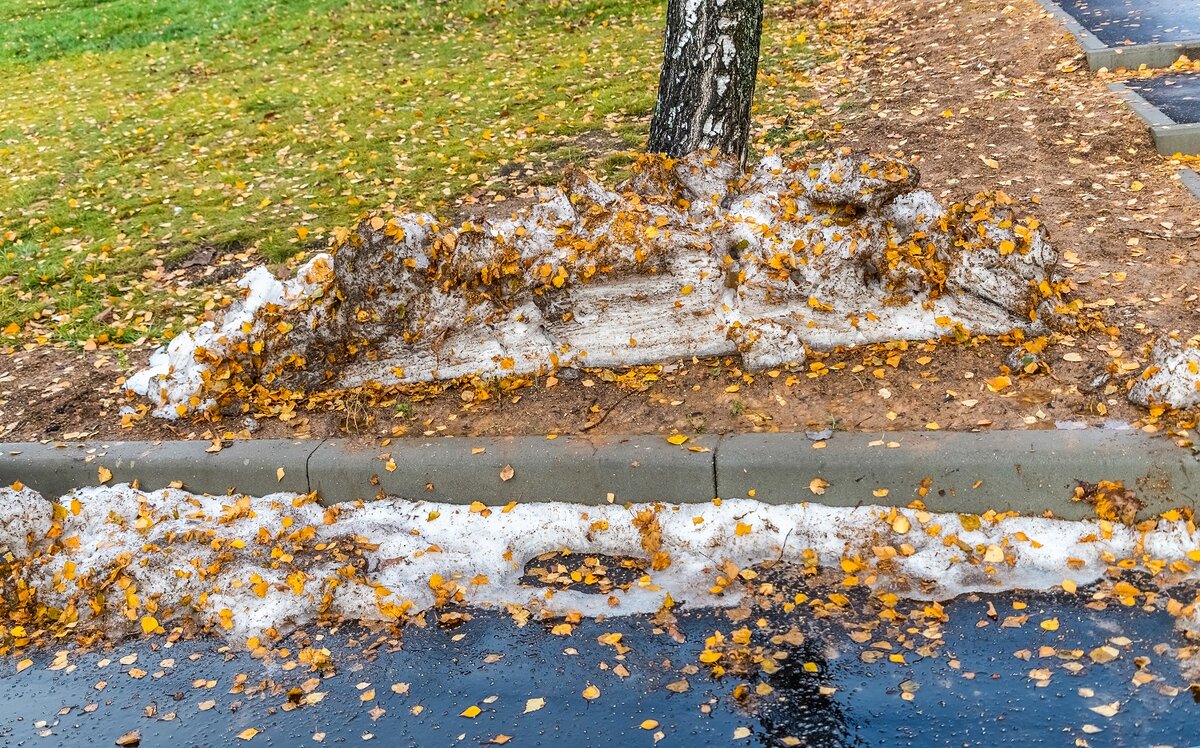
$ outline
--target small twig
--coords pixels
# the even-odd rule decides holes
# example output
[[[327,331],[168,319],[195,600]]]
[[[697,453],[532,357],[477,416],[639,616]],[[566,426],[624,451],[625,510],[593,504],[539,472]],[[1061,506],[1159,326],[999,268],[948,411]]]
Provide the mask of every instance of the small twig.
[[[605,410],[601,416],[597,420],[586,423],[580,430],[584,432],[589,431],[604,422],[612,411],[626,399],[636,391],[630,390],[623,395],[615,402]]]
[[[1151,237],[1166,240],[1172,240],[1176,239],[1187,240],[1192,240],[1200,237],[1200,232],[1184,234],[1176,233],[1164,234],[1152,231],[1135,226],[1129,227],[1138,232]]]

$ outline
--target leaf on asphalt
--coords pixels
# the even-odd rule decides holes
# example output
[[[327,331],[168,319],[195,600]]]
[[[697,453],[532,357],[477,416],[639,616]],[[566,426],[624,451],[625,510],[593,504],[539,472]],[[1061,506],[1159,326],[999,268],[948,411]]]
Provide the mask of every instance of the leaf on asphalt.
[[[687,692],[690,688],[690,683],[685,679],[681,679],[665,685],[666,689],[674,693],[682,693]]]
[[[546,703],[545,698],[532,698],[528,699],[523,713],[526,714],[537,711],[543,708]]]
[[[1100,706],[1090,707],[1090,710],[1105,717],[1112,717],[1116,715],[1120,708],[1120,701],[1115,701],[1110,703],[1101,705]]]

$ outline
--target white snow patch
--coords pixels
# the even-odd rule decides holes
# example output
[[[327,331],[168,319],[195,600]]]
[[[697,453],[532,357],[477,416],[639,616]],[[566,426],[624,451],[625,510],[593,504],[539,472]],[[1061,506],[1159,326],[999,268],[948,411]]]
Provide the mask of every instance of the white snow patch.
[[[1138,378],[1128,394],[1130,401],[1145,406],[1155,403],[1163,403],[1175,408],[1189,408],[1200,404],[1200,347],[1193,342],[1183,343],[1168,337],[1161,337],[1152,348],[1148,370],[1154,369],[1150,376]]]
[[[16,556],[38,555],[24,570],[42,603],[63,607],[80,594],[76,580],[126,577],[126,597],[112,594],[104,625],[131,625],[153,599],[160,624],[188,617],[208,624],[234,639],[312,622],[328,595],[328,612],[359,620],[389,619],[401,608],[412,614],[435,604],[437,578],[472,606],[523,605],[536,612],[618,615],[658,611],[668,594],[679,603],[700,607],[737,605],[737,592],[715,595],[711,590],[726,560],[742,568],[768,560],[799,562],[813,550],[821,567],[837,569],[845,558],[864,565],[858,577],[909,599],[948,599],[967,592],[1054,588],[1068,577],[1082,586],[1100,578],[1115,560],[1184,562],[1200,541],[1186,523],[1162,521],[1150,532],[1108,523],[1025,517],[983,518],[977,529],[965,529],[960,515],[897,509],[912,529],[900,527],[883,507],[836,508],[817,505],[769,505],[746,499],[687,505],[589,506],[564,503],[518,504],[506,510],[494,506],[489,517],[464,506],[396,499],[341,505],[331,512],[303,497],[282,493],[258,498],[196,495],[178,490],[144,492],[120,485],[77,490],[61,498],[62,530],[53,552],[47,539],[52,505],[30,491],[0,491],[0,537]],[[646,558],[634,514],[655,506],[670,567],[649,573],[627,591],[613,590],[616,606],[606,596],[521,585],[524,563],[540,554],[560,550]],[[89,606],[75,600],[86,624]],[[879,549],[894,549],[885,565]],[[1173,581],[1197,577],[1189,571]],[[338,548],[351,559],[333,557]]]

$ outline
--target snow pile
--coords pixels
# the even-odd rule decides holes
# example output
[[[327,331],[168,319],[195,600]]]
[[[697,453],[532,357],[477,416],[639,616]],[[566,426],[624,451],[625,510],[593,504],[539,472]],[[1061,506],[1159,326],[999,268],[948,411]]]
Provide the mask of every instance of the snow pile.
[[[171,420],[192,410],[205,410],[215,403],[209,398],[201,399],[201,394],[210,389],[220,391],[220,385],[213,380],[210,363],[252,353],[253,342],[264,337],[264,318],[281,310],[299,308],[322,293],[329,273],[331,257],[322,252],[301,267],[294,278],[280,281],[263,266],[255,267],[236,283],[245,295],[223,312],[219,327],[212,321],[206,321],[193,331],[183,333],[153,353],[147,367],[130,376],[125,385],[127,389],[147,399],[156,406],[155,415]]]
[[[1165,404],[1175,408],[1189,408],[1200,404],[1200,346],[1194,340],[1183,343],[1168,337],[1163,337],[1155,342],[1150,355],[1150,365],[1135,382],[1128,395],[1131,402],[1145,406],[1157,403]]]
[[[517,504],[491,508],[396,500],[322,508],[308,496],[198,496],[179,490],[144,492],[122,485],[78,490],[63,497],[57,508],[28,491],[0,494],[0,518],[10,550],[21,564],[17,574],[36,594],[37,604],[63,611],[61,622],[153,631],[188,619],[234,638],[281,633],[327,614],[362,620],[401,620],[432,607],[444,610],[459,604],[517,606],[529,616],[623,614],[658,611],[668,598],[688,606],[737,605],[741,586],[721,576],[766,561],[813,564],[875,589],[914,599],[947,599],[965,592],[1054,588],[1069,578],[1081,586],[1101,578],[1115,564],[1148,571],[1172,584],[1196,576],[1188,559],[1200,540],[1189,522],[1161,519],[1151,532],[1099,520],[1079,522],[1015,516],[972,516],[876,507],[836,508],[814,505],[768,505],[749,499],[690,505],[634,505]],[[628,588],[596,594],[523,585],[525,561],[560,550],[648,559],[645,574]]]
[[[134,391],[147,392],[168,416],[172,405],[240,404],[254,386],[305,391],[450,378],[528,374],[565,366],[627,366],[697,355],[742,354],[751,369],[804,360],[807,346],[825,347],[966,333],[990,334],[1039,329],[1060,305],[1057,256],[1036,220],[1015,214],[1005,194],[982,195],[944,209],[932,194],[916,189],[920,177],[912,166],[886,158],[845,156],[809,165],[767,158],[748,174],[730,161],[697,154],[679,160],[647,155],[634,164],[632,180],[614,192],[577,170],[527,210],[507,218],[445,227],[429,215],[372,216],[333,251],[332,271],[319,292],[306,284],[295,301],[273,288],[234,308],[218,331],[210,324],[156,356],[152,373],[133,378]]]

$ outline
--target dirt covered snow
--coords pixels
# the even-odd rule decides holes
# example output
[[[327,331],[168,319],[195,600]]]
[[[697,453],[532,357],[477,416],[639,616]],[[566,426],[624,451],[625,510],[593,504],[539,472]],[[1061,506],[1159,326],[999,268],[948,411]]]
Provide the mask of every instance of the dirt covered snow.
[[[561,366],[615,367],[654,363],[686,357],[740,353],[750,369],[804,361],[806,348],[1040,330],[1063,309],[1057,255],[1038,219],[1019,213],[1004,192],[981,194],[945,208],[919,185],[917,169],[899,160],[845,154],[819,163],[788,163],[770,156],[749,172],[712,155],[695,154],[679,160],[647,155],[635,163],[630,181],[612,191],[578,170],[526,209],[507,218],[442,226],[429,214],[373,215],[341,239],[330,255],[317,255],[291,280],[281,282],[259,267],[240,281],[246,298],[227,309],[224,319],[174,339],[126,384],[168,418],[216,406],[236,412],[252,390],[321,390],[478,376],[549,372]]]

